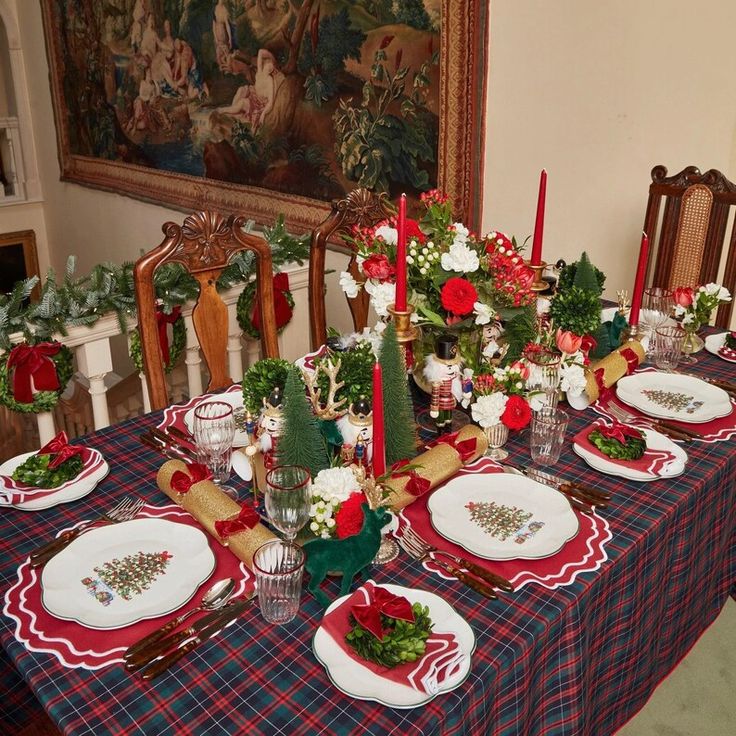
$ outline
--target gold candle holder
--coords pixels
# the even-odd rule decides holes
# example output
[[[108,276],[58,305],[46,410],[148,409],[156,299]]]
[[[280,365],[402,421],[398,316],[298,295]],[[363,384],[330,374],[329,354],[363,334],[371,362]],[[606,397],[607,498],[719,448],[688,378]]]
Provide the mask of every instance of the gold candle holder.
[[[395,305],[388,305],[387,310],[391,316],[395,326],[397,338],[405,365],[408,367],[407,358],[407,350],[419,335],[419,331],[411,322],[411,316],[414,311],[413,305],[408,304],[406,311],[399,311],[395,309]]]
[[[530,260],[525,260],[525,264],[534,272],[534,281],[531,286],[531,289],[536,292],[541,292],[545,291],[549,288],[549,284],[542,279],[542,275],[548,264],[542,260],[540,264],[536,265],[531,264]]]

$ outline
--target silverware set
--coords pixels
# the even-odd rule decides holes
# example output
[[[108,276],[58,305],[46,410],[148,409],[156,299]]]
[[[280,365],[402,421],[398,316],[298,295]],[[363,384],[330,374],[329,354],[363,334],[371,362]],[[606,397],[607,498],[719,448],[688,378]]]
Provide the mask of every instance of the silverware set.
[[[169,427],[163,430],[154,427],[139,435],[139,439],[143,444],[165,456],[171,459],[178,459],[190,462],[199,462],[198,457],[193,445],[193,438],[175,427]]]
[[[666,421],[634,416],[613,402],[609,402],[607,410],[616,420],[624,424],[633,423],[643,424],[667,436],[671,439],[686,442],[702,437],[700,433],[674,425]]]

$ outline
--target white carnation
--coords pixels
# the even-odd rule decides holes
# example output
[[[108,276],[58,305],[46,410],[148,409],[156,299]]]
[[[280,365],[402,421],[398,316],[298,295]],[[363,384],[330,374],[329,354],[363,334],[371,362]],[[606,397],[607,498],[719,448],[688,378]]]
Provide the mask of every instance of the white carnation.
[[[379,317],[388,317],[388,312],[387,307],[395,302],[395,295],[396,285],[389,282],[377,283],[370,280],[365,283],[365,288],[370,297],[371,304]]]
[[[460,273],[471,273],[477,270],[480,265],[479,257],[473,250],[464,243],[456,241],[452,244],[447,252],[442,254],[441,259],[441,265],[444,270],[449,271],[454,271]]]
[[[393,245],[397,245],[398,236],[397,229],[385,225],[376,229],[375,234],[376,237],[382,237],[384,241],[388,244]]]
[[[466,244],[469,234],[469,230],[461,223],[454,223],[453,226],[455,233],[453,244]]]
[[[500,392],[495,392],[491,394],[481,396],[470,406],[473,420],[482,427],[487,428],[499,423],[506,406],[507,401],[507,397]]]
[[[346,271],[341,271],[339,279],[339,285],[348,297],[352,299],[356,297],[360,290],[360,285],[357,283],[352,274]]]
[[[475,324],[480,325],[487,325],[495,316],[495,311],[489,306],[480,302],[474,302],[474,311],[476,315]]]
[[[575,364],[564,364],[560,366],[560,374],[561,378],[560,387],[563,391],[572,395],[580,395],[585,390],[587,383],[583,367]]]
[[[327,468],[319,472],[314,481],[313,488],[318,489],[321,495],[324,499],[328,499],[332,503],[340,503],[348,499],[351,493],[358,490],[358,485],[352,470],[343,467]]]

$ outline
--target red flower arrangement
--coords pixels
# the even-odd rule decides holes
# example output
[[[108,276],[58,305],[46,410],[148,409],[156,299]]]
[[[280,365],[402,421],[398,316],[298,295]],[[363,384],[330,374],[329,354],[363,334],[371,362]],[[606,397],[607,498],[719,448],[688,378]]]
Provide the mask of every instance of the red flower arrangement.
[[[504,412],[501,416],[501,420],[510,430],[515,431],[522,429],[529,424],[531,417],[531,410],[527,401],[519,395],[511,395],[508,398]]]
[[[367,278],[375,279],[383,282],[395,276],[395,267],[389,261],[386,255],[375,253],[363,261],[362,265],[362,269]]]
[[[463,316],[471,313],[478,298],[478,294],[475,288],[468,280],[458,277],[454,277],[447,280],[443,286],[440,293],[440,298],[442,306],[450,313],[457,316]]]
[[[340,507],[335,516],[335,531],[337,538],[342,539],[358,534],[361,530],[364,517],[362,506],[366,499],[362,492],[353,492],[345,501],[341,503]]]

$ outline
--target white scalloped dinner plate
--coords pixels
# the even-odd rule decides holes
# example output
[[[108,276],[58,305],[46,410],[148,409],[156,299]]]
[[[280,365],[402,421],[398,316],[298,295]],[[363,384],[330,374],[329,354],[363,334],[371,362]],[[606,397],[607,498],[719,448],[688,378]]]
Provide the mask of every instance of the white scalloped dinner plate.
[[[431,494],[427,504],[432,525],[440,535],[479,557],[494,560],[525,559],[539,559],[553,555],[578,533],[579,521],[565,496],[553,488],[521,475],[498,473],[479,475],[459,475]],[[508,534],[473,519],[468,505],[476,503],[481,513],[491,514],[493,510],[508,519]]]
[[[95,629],[115,629],[175,611],[190,599],[199,587],[215,570],[215,558],[205,533],[191,526],[159,518],[141,518],[100,527],[84,533],[46,564],[41,574],[42,604],[51,615]],[[135,594],[106,585],[98,572],[107,563],[116,564],[127,557],[140,555],[159,555],[164,552],[172,555],[161,572],[154,575],[132,575],[136,583],[147,582],[148,586]],[[132,574],[128,566],[125,574]]]
[[[732,405],[727,392],[696,377],[674,373],[654,372],[639,373],[621,378],[616,385],[616,394],[625,403],[652,417],[689,423],[703,423],[731,414]],[[689,399],[688,405],[682,409],[669,409],[651,396],[646,396],[645,392],[659,391],[672,394],[679,394]]]
[[[705,349],[709,352],[726,361],[732,363],[736,363],[736,358],[729,358],[719,352],[724,345],[728,333],[724,332],[724,333],[713,334],[705,337]]]
[[[333,684],[344,693],[357,699],[375,701],[387,706],[399,709],[414,708],[458,687],[465,681],[470,671],[472,657],[476,644],[475,635],[467,621],[461,616],[442,598],[430,592],[389,584],[380,585],[394,594],[407,598],[411,604],[418,602],[429,608],[429,614],[433,624],[433,631],[437,633],[454,633],[465,656],[462,665],[456,674],[444,681],[437,694],[428,694],[379,676],[361,664],[359,660],[348,655],[320,625],[313,638],[312,647],[317,660],[324,666]],[[343,596],[332,603],[325,613],[335,609],[348,596]]]

